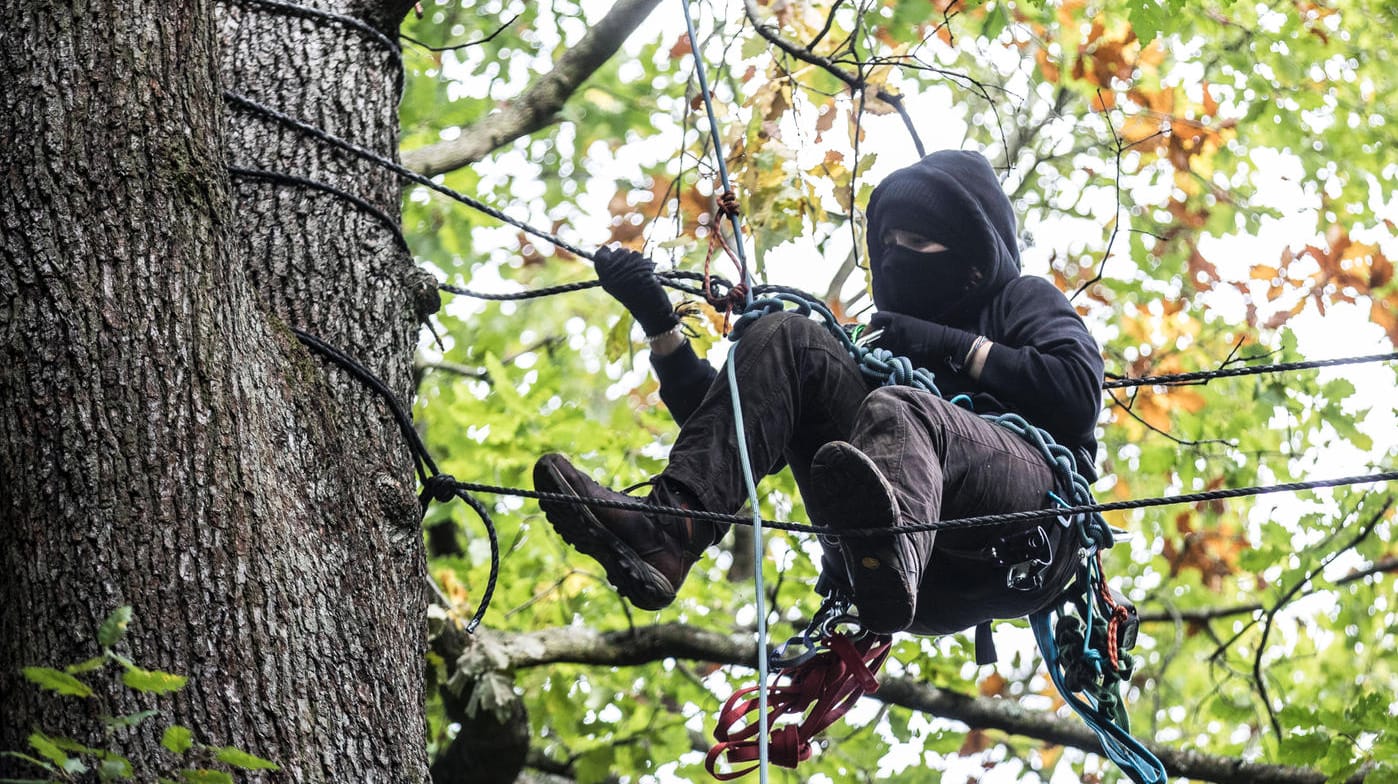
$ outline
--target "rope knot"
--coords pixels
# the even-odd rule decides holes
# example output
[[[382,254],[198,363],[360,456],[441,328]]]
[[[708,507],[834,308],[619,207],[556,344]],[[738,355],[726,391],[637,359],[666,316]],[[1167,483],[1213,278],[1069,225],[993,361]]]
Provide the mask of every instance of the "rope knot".
[[[423,484],[423,497],[442,503],[450,501],[456,494],[456,481],[453,476],[439,472],[425,480]]]
[[[741,212],[736,195],[732,190],[726,190],[718,196],[717,202],[719,212],[732,220],[740,216]]]
[[[729,313],[736,311],[740,312],[747,306],[748,288],[743,282],[730,284],[727,291],[723,291],[719,280],[711,278],[705,292],[705,300],[714,309]]]

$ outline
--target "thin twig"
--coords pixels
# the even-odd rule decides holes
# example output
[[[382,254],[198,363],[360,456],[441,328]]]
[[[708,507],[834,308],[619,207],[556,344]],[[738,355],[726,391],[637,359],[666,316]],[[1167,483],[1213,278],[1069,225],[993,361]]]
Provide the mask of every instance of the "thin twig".
[[[490,42],[522,16],[522,12],[516,14],[487,36],[459,44],[437,46],[433,46],[400,32],[398,37],[431,52],[439,52],[452,51],[480,45]]]
[[[1231,447],[1237,447],[1237,442],[1220,439],[1213,439],[1193,440],[1180,438],[1152,424],[1132,410],[1140,388],[1136,388],[1132,393],[1129,401],[1122,401],[1113,388],[1107,390],[1115,405],[1123,410],[1134,419],[1152,431],[1165,437],[1183,446],[1197,447],[1207,444],[1218,444]]]
[[[1123,148],[1122,141],[1111,122],[1108,109],[1102,96],[1100,87],[1096,92],[1099,107],[1102,107],[1102,115],[1112,135],[1115,148],[1115,206],[1113,228],[1096,273],[1092,278],[1082,284],[1069,298],[1070,303],[1086,290],[1102,279],[1107,261],[1110,257],[1114,243],[1119,232],[1122,208],[1121,168],[1121,159]]]

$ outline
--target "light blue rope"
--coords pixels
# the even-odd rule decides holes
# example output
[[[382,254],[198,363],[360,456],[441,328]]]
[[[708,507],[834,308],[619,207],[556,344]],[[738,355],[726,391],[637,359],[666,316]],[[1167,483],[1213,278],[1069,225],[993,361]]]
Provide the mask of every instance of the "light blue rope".
[[[748,452],[739,391],[735,370],[737,343],[733,342],[726,365],[741,464],[748,493],[754,531],[755,599],[757,619],[759,688],[758,693],[758,763],[760,784],[767,784],[769,755],[767,682],[768,674],[767,635],[763,572],[765,556],[762,523],[755,480]],[[726,193],[732,192],[717,121],[688,1],[681,0],[695,68],[708,118],[710,133],[722,185]],[[729,215],[746,292],[746,303],[750,308],[753,300],[751,275],[749,271],[738,215]],[[714,231],[721,231],[721,226],[715,224]]]
[[[681,0],[696,73],[707,115],[711,137],[721,181],[725,192],[732,193],[733,189],[730,181],[715,112],[713,107],[705,69],[689,7],[689,0]],[[750,307],[753,299],[751,275],[749,271],[738,216],[730,216],[734,234],[734,243],[744,278],[742,282],[747,289],[746,302]],[[719,231],[722,227],[715,225],[714,230]]]
[[[748,493],[753,523],[757,627],[758,641],[758,664],[759,682],[762,686],[758,690],[759,714],[758,721],[759,781],[766,784],[768,759],[768,711],[766,686],[768,677],[767,635],[763,565],[765,557],[762,522],[759,512],[759,501],[748,449],[736,374],[736,354],[739,343],[735,342],[731,346],[726,364],[728,383],[733,406],[739,456]]]

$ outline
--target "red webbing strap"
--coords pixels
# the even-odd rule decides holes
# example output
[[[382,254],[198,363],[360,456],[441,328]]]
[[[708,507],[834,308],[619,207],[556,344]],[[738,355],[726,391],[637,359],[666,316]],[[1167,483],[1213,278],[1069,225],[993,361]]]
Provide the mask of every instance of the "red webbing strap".
[[[1114,600],[1105,579],[1102,579],[1099,586],[1100,595],[1104,603],[1111,611],[1107,626],[1107,644],[1109,661],[1114,671],[1120,671],[1120,658],[1119,643],[1120,625],[1129,618],[1130,612],[1126,607],[1119,604]],[[1102,555],[1099,549],[1097,555],[1098,573],[1102,574]]]
[[[788,678],[788,683],[767,687],[768,702],[769,762],[792,769],[812,754],[811,739],[840,718],[865,694],[878,690],[876,673],[886,659],[891,646],[891,637],[868,634],[854,640],[841,633],[823,639],[825,650],[803,663],[781,671],[776,676]],[[715,767],[722,756],[730,765],[757,761],[759,754],[758,732],[760,725],[747,717],[758,708],[759,700],[754,696],[762,685],[753,685],[734,693],[725,703],[714,731],[717,742],[706,755],[705,766],[709,773],[721,782],[737,779],[757,769],[757,764],[721,774]],[[786,714],[805,715],[799,722],[775,726],[776,720]]]

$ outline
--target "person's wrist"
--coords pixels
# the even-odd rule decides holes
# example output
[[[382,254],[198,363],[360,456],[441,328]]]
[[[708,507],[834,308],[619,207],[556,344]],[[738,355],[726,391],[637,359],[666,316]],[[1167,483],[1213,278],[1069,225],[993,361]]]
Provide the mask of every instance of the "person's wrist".
[[[688,341],[681,324],[676,323],[671,327],[658,334],[646,336],[644,340],[654,356],[660,357],[667,356],[681,347]]]

